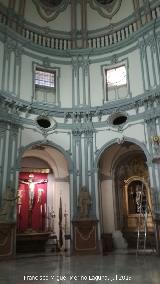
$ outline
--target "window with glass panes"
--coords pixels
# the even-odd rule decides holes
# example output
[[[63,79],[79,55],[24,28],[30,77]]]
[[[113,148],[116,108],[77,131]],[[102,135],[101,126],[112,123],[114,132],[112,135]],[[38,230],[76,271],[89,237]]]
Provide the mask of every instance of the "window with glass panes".
[[[125,65],[121,65],[113,68],[107,69],[105,69],[105,75],[106,93],[106,100],[109,101],[120,99],[127,97],[127,76],[126,67]]]
[[[56,71],[54,70],[47,69],[43,69],[39,67],[36,67],[35,72],[35,78],[34,82],[35,86],[35,99],[40,102],[51,103],[55,103],[56,101]]]
[[[41,88],[55,88],[55,75],[56,75],[54,71],[48,71],[42,70],[38,68],[36,68],[35,75],[35,83],[36,87]]]

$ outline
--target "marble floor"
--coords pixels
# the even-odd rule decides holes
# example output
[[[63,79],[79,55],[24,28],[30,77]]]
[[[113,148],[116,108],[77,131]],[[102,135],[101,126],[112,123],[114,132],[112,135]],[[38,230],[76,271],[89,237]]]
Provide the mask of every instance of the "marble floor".
[[[129,254],[113,253],[105,256],[100,255],[82,256],[69,256],[61,254],[53,255],[20,255],[11,260],[2,260],[0,263],[0,284],[24,284],[35,283],[58,284],[58,283],[65,284],[73,283],[74,284],[87,283],[93,284],[97,283],[105,284],[121,282],[119,283],[143,284],[141,283],[150,284],[160,284],[160,257],[153,255],[141,255]]]

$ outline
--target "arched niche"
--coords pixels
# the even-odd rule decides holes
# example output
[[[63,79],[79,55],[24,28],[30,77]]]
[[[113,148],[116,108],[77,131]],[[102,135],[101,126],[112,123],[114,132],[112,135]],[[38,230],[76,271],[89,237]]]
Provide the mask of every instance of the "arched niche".
[[[127,217],[128,217],[126,209],[125,181],[134,176],[138,176],[143,179],[149,184],[149,175],[147,163],[147,159],[145,153],[139,145],[127,140],[123,141],[123,143],[115,143],[116,139],[103,151],[98,159],[99,160],[98,165],[99,172],[98,175],[99,199],[99,203],[101,230],[102,233],[111,233],[116,230],[125,231],[127,228]],[[147,187],[149,193],[150,195],[150,188]]]
[[[125,230],[137,230],[137,226],[139,218],[139,214],[140,215],[146,214],[144,213],[147,212],[147,226],[148,230],[152,230],[153,229],[152,206],[150,189],[148,181],[144,177],[140,176],[132,176],[126,180],[124,180],[125,185],[124,188],[125,199],[124,206],[125,212],[124,214],[126,222],[125,225]]]
[[[22,234],[23,235],[37,233],[35,234],[50,233],[55,236],[61,247],[66,249],[66,236],[70,235],[70,192],[69,169],[69,165],[65,155],[58,149],[50,145],[42,144],[44,145],[35,144],[30,147],[27,147],[21,156],[20,162],[19,191],[22,195],[25,193],[25,200],[21,195],[22,202],[18,204],[17,217],[17,237]],[[34,225],[26,222],[27,229],[21,226],[23,209],[24,201],[28,199],[29,201],[30,187],[30,176],[32,179],[31,183],[34,183],[34,187],[32,207],[25,205],[28,210],[28,221],[31,214],[32,221],[35,217],[39,222],[36,228],[32,226]],[[46,187],[44,189],[43,182],[45,178]],[[69,244],[67,241],[67,245],[69,249]],[[43,177],[44,173],[46,177]]]

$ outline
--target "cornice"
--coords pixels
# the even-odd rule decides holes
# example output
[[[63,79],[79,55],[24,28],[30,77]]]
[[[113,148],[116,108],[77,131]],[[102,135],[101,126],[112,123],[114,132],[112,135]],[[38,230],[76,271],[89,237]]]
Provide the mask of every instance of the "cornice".
[[[140,38],[145,36],[148,32],[153,30],[154,28],[155,30],[155,25],[159,26],[160,22],[160,17],[159,19],[152,21],[143,27],[139,30],[130,35],[130,37],[119,42],[106,47],[96,48],[74,49],[69,49],[63,50],[53,49],[37,45],[32,42],[31,41],[24,38],[20,35],[13,31],[9,28],[0,24],[0,38],[4,43],[6,40],[6,38],[10,38],[16,42],[17,42],[22,45],[22,47],[42,54],[46,56],[59,57],[68,59],[75,56],[83,55],[90,56],[90,57],[103,55],[111,52],[114,53],[118,51],[123,48],[127,48],[130,45],[136,42]]]
[[[128,111],[135,108],[137,111],[139,107],[144,106],[147,110],[149,105],[153,105],[153,101],[156,101],[158,106],[160,103],[160,86],[157,89],[145,92],[145,93],[129,99],[120,100],[112,102],[109,102],[101,106],[95,107],[83,107],[65,108],[61,108],[56,106],[50,105],[43,105],[36,103],[31,103],[20,99],[16,97],[13,93],[8,93],[0,90],[0,100],[1,108],[3,109],[7,108],[8,112],[13,114],[15,118],[20,116],[20,113],[24,113],[26,116],[30,114],[37,115],[42,115],[65,118],[64,119],[66,122],[68,119],[72,119],[77,122],[83,119],[92,119],[92,117],[96,117],[100,120],[103,115],[109,115],[115,112]],[[153,111],[155,113],[156,117],[158,114]],[[146,117],[147,120],[150,117]]]

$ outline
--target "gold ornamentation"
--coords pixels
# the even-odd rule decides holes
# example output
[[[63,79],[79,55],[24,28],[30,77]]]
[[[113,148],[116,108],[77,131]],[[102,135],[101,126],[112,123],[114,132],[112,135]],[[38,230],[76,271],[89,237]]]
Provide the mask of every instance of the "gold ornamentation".
[[[33,168],[23,168],[22,167],[21,172],[27,172],[31,173],[29,172],[36,173],[47,173],[47,174],[51,172],[51,170],[49,169],[43,169],[45,168],[41,169],[39,169],[35,168],[37,169]]]
[[[150,209],[151,207],[151,201],[149,191],[149,187],[147,182],[145,178],[143,177],[137,176],[133,176],[124,181],[125,185],[125,191],[126,205],[127,215],[133,214],[137,214],[138,213],[137,200],[139,191],[138,191],[140,186],[146,196],[147,202]],[[137,210],[135,210],[135,212],[130,211],[129,205],[129,201],[130,195],[128,195],[132,193],[136,196],[134,196],[132,195],[131,197],[133,201],[135,198],[135,208],[137,208]],[[132,186],[132,182],[134,186],[136,186],[137,187],[133,189]],[[129,187],[131,188],[131,192],[129,193]]]

